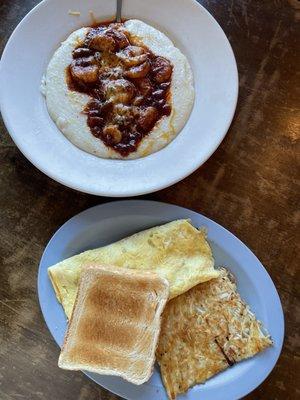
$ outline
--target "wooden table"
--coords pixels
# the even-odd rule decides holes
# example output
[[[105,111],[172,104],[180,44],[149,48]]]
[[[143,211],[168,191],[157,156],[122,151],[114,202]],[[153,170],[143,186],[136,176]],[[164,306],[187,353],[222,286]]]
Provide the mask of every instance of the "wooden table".
[[[299,1],[294,0],[205,0],[201,2],[217,19],[231,42],[238,64],[240,83],[239,101],[233,123],[223,143],[209,160],[187,179],[167,189],[145,197],[181,205],[202,213],[223,225],[235,234],[251,248],[266,267],[277,287],[284,306],[286,322],[286,337],[283,352],[275,369],[262,385],[246,398],[268,400],[294,400],[300,395],[299,378],[299,299],[299,272],[297,268],[297,227],[299,233],[299,190],[297,186],[296,147],[299,134],[299,98],[296,93],[297,80],[296,75],[296,21],[300,19]],[[48,240],[60,225],[75,214],[91,206],[111,200],[73,191],[53,181],[30,164],[15,146],[2,123],[0,151],[0,333],[0,399],[57,400],[70,400],[119,399],[86,378],[82,373],[64,371],[57,368],[59,349],[48,331],[39,308],[36,286],[39,259]],[[1,20],[0,30],[1,50],[18,22],[36,4],[37,0],[1,0],[0,10]]]

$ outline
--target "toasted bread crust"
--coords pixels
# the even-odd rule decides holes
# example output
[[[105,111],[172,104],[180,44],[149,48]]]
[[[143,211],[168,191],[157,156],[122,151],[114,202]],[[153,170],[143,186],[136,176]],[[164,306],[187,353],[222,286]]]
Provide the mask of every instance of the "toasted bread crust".
[[[129,381],[136,384],[141,384],[148,380],[151,376],[155,359],[155,352],[160,330],[161,314],[168,298],[169,286],[167,281],[153,273],[132,271],[108,266],[93,266],[84,269],[80,280],[78,293],[60,356],[58,365],[62,368],[75,370],[82,369],[101,374],[120,376]]]

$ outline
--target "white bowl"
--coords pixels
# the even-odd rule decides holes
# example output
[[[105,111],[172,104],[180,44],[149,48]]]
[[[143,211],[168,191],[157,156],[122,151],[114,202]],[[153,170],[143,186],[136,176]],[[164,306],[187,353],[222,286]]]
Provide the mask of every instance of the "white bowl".
[[[90,9],[98,20],[110,19],[115,13],[115,0],[44,0],[27,15],[16,28],[7,44],[2,56],[0,67],[0,101],[3,118],[9,132],[16,144],[25,156],[38,168],[50,177],[67,186],[88,193],[107,196],[134,196],[159,190],[179,181],[191,173],[206,161],[219,145],[226,133],[233,117],[238,95],[238,77],[235,59],[229,43],[223,31],[210,14],[194,0],[124,0],[123,17],[141,19],[166,33],[188,58],[193,69],[196,95],[194,107],[187,124],[177,137],[165,148],[144,158],[129,161],[100,159],[79,149],[66,139],[53,122],[48,114],[44,99],[39,89],[41,79],[51,57],[61,42],[74,30],[91,23]],[[80,11],[80,16],[69,15],[70,10]]]

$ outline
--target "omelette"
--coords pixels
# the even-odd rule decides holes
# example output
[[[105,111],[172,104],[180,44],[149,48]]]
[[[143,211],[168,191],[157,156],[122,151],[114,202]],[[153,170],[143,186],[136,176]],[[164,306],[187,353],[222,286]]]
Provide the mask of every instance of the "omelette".
[[[87,251],[69,258],[47,269],[58,300],[62,305],[68,318],[70,318],[77,293],[79,279],[81,272],[84,267],[103,264],[139,270],[150,270],[167,279],[170,286],[170,299],[180,295],[199,283],[208,281],[219,276],[219,272],[214,269],[214,261],[210,247],[206,239],[206,233],[204,229],[199,230],[192,225],[189,220],[178,220],[140,232],[117,242],[97,249]]]
[[[236,284],[233,277],[226,269],[222,267],[219,278],[200,284],[183,294],[168,302],[163,313],[160,338],[156,353],[157,359],[161,369],[161,374],[169,399],[174,400],[178,394],[186,392],[192,386],[203,382],[235,363],[245,359],[251,357],[273,344],[270,336],[262,331],[261,324],[237,292]]]

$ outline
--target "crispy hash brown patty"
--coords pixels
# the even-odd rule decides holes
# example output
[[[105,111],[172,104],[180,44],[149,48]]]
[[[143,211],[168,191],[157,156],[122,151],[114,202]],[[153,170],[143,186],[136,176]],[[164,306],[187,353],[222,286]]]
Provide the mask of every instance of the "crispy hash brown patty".
[[[261,324],[237,292],[236,284],[227,269],[221,268],[219,277],[198,285],[168,303],[163,313],[161,333],[156,355],[161,369],[162,379],[170,399],[175,399],[178,394],[186,392],[192,386],[203,382],[235,363],[247,358],[251,357],[273,344],[269,335],[264,334],[261,328]]]

